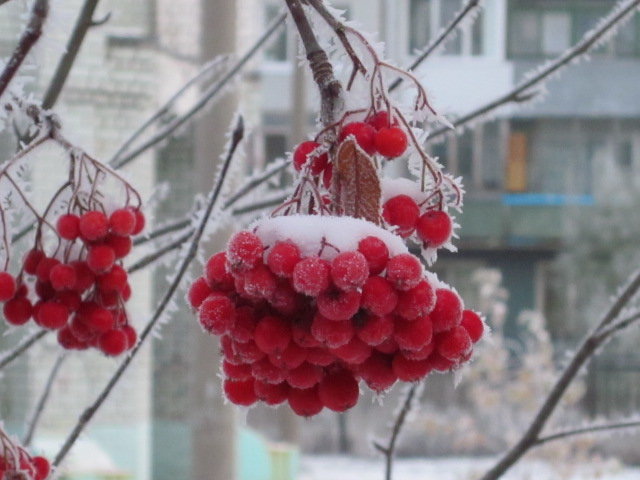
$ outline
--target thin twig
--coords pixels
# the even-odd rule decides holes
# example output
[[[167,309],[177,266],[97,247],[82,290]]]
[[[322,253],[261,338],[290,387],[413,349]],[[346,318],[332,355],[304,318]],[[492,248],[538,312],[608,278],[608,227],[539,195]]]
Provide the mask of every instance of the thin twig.
[[[62,90],[74,63],[87,31],[94,25],[93,16],[99,0],[86,0],[83,5],[64,52],[57,66],[54,74],[44,95],[42,106],[45,109],[49,109],[54,106]]]
[[[49,4],[48,0],[36,0],[31,11],[28,23],[22,34],[18,44],[14,50],[4,69],[0,74],[0,98],[19,69],[27,55],[38,40],[42,33],[42,28],[49,11]]]
[[[604,340],[615,333],[621,330],[626,328],[632,324],[640,319],[640,312],[637,312],[623,319],[618,321],[611,325],[606,328],[602,329],[598,334],[598,339]]]
[[[574,436],[593,433],[622,429],[640,427],[640,420],[639,420],[625,422],[604,424],[600,425],[594,425],[573,429],[563,431],[541,437],[535,442],[535,447],[552,441],[563,439]]]
[[[162,236],[182,230],[190,226],[191,220],[187,218],[179,220],[163,225],[152,231],[147,234],[136,237],[133,241],[133,245],[136,246],[143,244]]]
[[[173,241],[162,247],[155,250],[148,255],[140,259],[127,269],[128,273],[131,274],[142,269],[151,264],[173,250],[176,250],[188,240],[193,234],[195,230],[194,229],[190,229]]]
[[[22,441],[23,447],[28,447],[31,443],[34,434],[49,397],[57,376],[66,357],[66,353],[61,353],[57,358],[51,370],[42,393],[37,403],[32,416],[28,424],[27,430]]]
[[[234,194],[227,199],[223,205],[225,209],[231,206],[240,199],[251,191],[259,186],[270,178],[281,172],[291,165],[291,161],[288,159],[282,159],[282,160],[274,162],[265,169],[260,176],[248,180],[244,185],[240,186]]]
[[[553,60],[544,65],[533,70],[531,75],[524,75],[525,79],[509,92],[453,121],[454,128],[460,127],[498,108],[511,103],[523,103],[534,97],[537,92],[529,90],[565,66],[571,64],[574,60],[587,52],[605,35],[612,30],[615,26],[640,5],[640,0],[628,0],[617,3],[610,13],[597,28],[589,31],[572,47]],[[442,136],[449,132],[450,128],[439,128],[428,135],[426,139],[428,141]]]
[[[276,18],[267,29],[249,50],[236,63],[221,79],[205,90],[205,91],[195,104],[185,113],[181,116],[175,119],[146,141],[136,148],[128,153],[113,158],[109,163],[115,168],[119,168],[124,166],[153,146],[162,141],[168,137],[183,125],[189,121],[213,99],[242,69],[249,61],[264,45],[274,33],[278,31],[279,27],[284,24],[286,17],[284,13]]]
[[[0,358],[0,371],[15,360],[49,332],[46,330],[40,330],[25,339],[20,343],[12,350]]]
[[[242,117],[239,117],[238,122],[232,135],[232,141],[216,184],[209,197],[205,211],[195,233],[192,238],[189,248],[176,271],[175,277],[166,291],[151,318],[142,332],[137,344],[125,358],[96,399],[83,413],[55,457],[53,465],[59,466],[99,408],[103,404],[134,358],[147,338],[149,337],[155,326],[172,300],[180,285],[192,261],[196,255],[198,247],[204,233],[209,219],[218,199],[232,159],[237,148],[243,137],[244,133]]]
[[[279,205],[286,201],[290,196],[293,192],[290,191],[288,194],[284,195],[274,198],[236,208],[237,209],[232,210],[232,215],[235,216],[241,215],[254,212]]]
[[[451,22],[431,41],[417,57],[414,62],[405,70],[412,71],[416,68],[432,54],[445,40],[449,39],[451,34],[458,26],[463,19],[480,5],[480,0],[469,0],[455,16]],[[404,79],[399,76],[389,87],[389,91],[391,92],[400,86]]]

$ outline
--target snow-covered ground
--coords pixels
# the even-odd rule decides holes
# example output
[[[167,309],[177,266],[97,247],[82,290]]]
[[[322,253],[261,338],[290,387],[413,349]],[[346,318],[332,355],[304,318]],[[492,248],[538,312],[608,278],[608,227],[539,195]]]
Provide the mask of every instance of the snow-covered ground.
[[[621,466],[614,462],[578,465],[553,465],[540,461],[524,461],[515,467],[502,478],[508,480],[640,480],[640,467],[629,467]],[[432,459],[421,458],[399,459],[395,461],[393,480],[473,480],[478,478],[493,464],[492,459],[456,457]],[[359,458],[339,456],[302,456],[299,480],[384,480],[384,460],[380,458]]]

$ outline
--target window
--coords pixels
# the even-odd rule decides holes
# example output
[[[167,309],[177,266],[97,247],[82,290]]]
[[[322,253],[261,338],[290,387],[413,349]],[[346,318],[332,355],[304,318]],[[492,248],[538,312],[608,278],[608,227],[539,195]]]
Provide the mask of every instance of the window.
[[[430,12],[431,6],[431,0],[412,0],[410,6],[410,14],[409,18],[410,26],[410,36],[409,41],[410,53],[420,49],[427,45],[431,37],[431,30],[430,26],[431,18]]]

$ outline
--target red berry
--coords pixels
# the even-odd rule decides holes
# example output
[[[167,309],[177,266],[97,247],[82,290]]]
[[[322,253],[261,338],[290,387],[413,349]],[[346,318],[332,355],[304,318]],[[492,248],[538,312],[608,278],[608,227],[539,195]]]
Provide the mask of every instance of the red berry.
[[[324,374],[323,370],[321,367],[305,362],[299,366],[291,370],[287,373],[286,380],[291,387],[302,389],[307,389],[312,387],[319,383]]]
[[[382,127],[376,132],[375,141],[375,147],[380,154],[389,158],[394,158],[400,156],[406,151],[408,142],[407,137],[404,131],[397,127]]]
[[[122,292],[127,284],[128,279],[128,275],[125,269],[119,265],[114,265],[110,271],[99,277],[98,276],[97,283],[99,289],[105,292],[114,291],[119,293]]]
[[[75,285],[74,290],[80,293],[85,291],[94,285],[95,279],[95,275],[89,267],[86,262],[82,261],[74,261],[69,265],[72,265],[75,271],[76,275],[76,281]]]
[[[38,296],[40,300],[49,300],[53,298],[56,294],[56,292],[51,285],[50,282],[43,282],[38,280],[35,285],[35,291]]]
[[[76,271],[72,265],[62,264],[58,264],[52,268],[49,275],[49,279],[52,286],[56,291],[69,290],[74,288],[76,281]]]
[[[246,380],[251,378],[251,374],[252,370],[251,365],[245,364],[236,365],[232,363],[225,359],[222,363],[222,370],[226,378],[236,381],[241,380]]]
[[[321,294],[317,299],[317,307],[320,314],[329,319],[336,321],[347,320],[354,316],[359,311],[361,299],[361,294],[356,291],[341,291],[332,289]]]
[[[0,302],[4,302],[14,297],[16,292],[17,288],[15,280],[13,276],[7,272],[0,272]]]
[[[312,334],[309,329],[299,325],[294,325],[292,328],[292,338],[295,343],[300,346],[304,348],[312,348],[321,346],[321,344]]]
[[[308,353],[307,349],[301,347],[292,341],[282,353],[270,355],[270,359],[273,364],[283,369],[290,370],[298,367],[306,361]]]
[[[357,337],[353,337],[348,343],[340,347],[332,349],[332,353],[341,360],[350,365],[358,365],[364,362],[371,355],[372,351],[371,347]]]
[[[396,309],[394,313],[408,320],[412,320],[425,315],[432,311],[435,305],[436,299],[435,293],[432,287],[426,280],[423,280],[411,289],[403,292],[400,292]]]
[[[422,278],[423,270],[422,265],[416,257],[408,253],[397,255],[391,258],[387,264],[387,269],[386,278],[399,290],[406,291],[416,287]]]
[[[228,243],[226,256],[228,268],[233,271],[245,271],[252,268],[262,261],[264,248],[262,242],[258,236],[253,233],[246,231],[241,231],[232,236]]]
[[[298,292],[309,296],[316,297],[330,286],[330,268],[329,264],[326,260],[316,257],[308,257],[298,262],[294,267],[292,282],[294,289]]]
[[[355,334],[355,330],[350,320],[342,321],[338,321],[330,320],[318,313],[315,317],[311,326],[311,332],[315,339],[321,342],[331,348],[336,348],[348,343]]]
[[[336,361],[336,357],[330,351],[325,348],[321,347],[317,347],[308,349],[307,354],[307,362],[313,365],[321,366],[322,367],[326,367],[332,364]]]
[[[469,335],[473,343],[478,342],[482,336],[484,331],[484,324],[482,320],[478,314],[473,311],[469,310],[464,310],[461,323]]]
[[[80,233],[83,239],[89,241],[96,241],[106,236],[108,232],[109,224],[108,220],[105,214],[99,211],[88,211],[80,217],[79,226]]]
[[[277,287],[277,281],[275,275],[264,265],[261,264],[248,271],[244,275],[244,291],[252,297],[258,298],[269,299],[274,293]]]
[[[436,333],[452,329],[461,323],[463,306],[459,297],[455,292],[447,289],[436,289],[436,303],[434,308],[430,315],[433,325],[434,334]]]
[[[273,308],[284,315],[292,315],[299,311],[303,304],[305,303],[303,297],[298,294],[288,282],[284,281],[279,283],[275,290],[268,300]]]
[[[367,315],[363,317],[363,326],[356,330],[356,334],[365,344],[372,346],[378,346],[393,335],[394,325],[393,317],[389,316],[381,316]]]
[[[124,331],[120,329],[112,329],[99,336],[98,343],[99,348],[106,356],[117,356],[119,355],[128,349],[128,338]]]
[[[431,370],[431,364],[429,360],[409,360],[401,353],[394,354],[392,365],[393,371],[400,380],[408,382],[415,382],[424,378]]]
[[[256,326],[254,334],[256,344],[264,352],[268,354],[278,354],[284,351],[291,341],[291,329],[288,323],[279,317],[271,316],[266,316],[261,319]]]
[[[363,254],[367,261],[371,275],[376,275],[382,272],[386,267],[389,257],[389,252],[388,248],[384,242],[375,236],[368,236],[361,240],[358,245],[358,251]]]
[[[35,249],[31,249],[25,256],[24,261],[24,271],[28,274],[35,275],[37,270],[38,265],[43,258],[45,258],[45,255],[43,251]]]
[[[200,277],[190,285],[187,297],[190,304],[192,308],[197,309],[202,303],[212,292],[212,291],[204,277]]]
[[[111,269],[116,259],[114,250],[110,247],[106,245],[96,245],[91,247],[90,246],[87,256],[87,266],[95,273],[104,273]]]
[[[345,370],[329,373],[320,383],[318,387],[318,391],[319,397],[325,407],[337,412],[342,412],[354,406],[357,402],[359,395],[359,391],[358,382],[350,372]]]
[[[238,342],[244,343],[253,339],[257,322],[253,308],[244,306],[236,309],[235,321],[234,322],[230,329],[231,336]]]
[[[398,233],[404,237],[409,236],[414,230],[420,214],[419,208],[414,199],[407,195],[397,195],[388,200],[384,205],[382,215],[385,221],[390,225],[398,227]]]
[[[435,349],[436,343],[432,340],[431,342],[425,345],[418,350],[414,351],[403,350],[402,353],[407,359],[412,360],[424,360],[428,358],[432,354]]]
[[[68,320],[69,314],[69,310],[65,305],[56,302],[46,301],[39,306],[35,318],[37,323],[44,328],[55,330],[64,326]]]
[[[135,328],[130,325],[123,325],[122,330],[125,334],[127,338],[127,341],[128,349],[134,348],[133,347],[137,344],[138,340],[138,336],[136,331]]]
[[[328,162],[328,154],[325,152],[321,154],[310,155],[321,145],[313,141],[305,141],[298,145],[298,146],[294,152],[293,159],[294,167],[296,171],[300,171],[310,158],[311,160],[311,172],[314,176],[320,174],[326,166]]]
[[[393,370],[390,356],[379,353],[373,353],[364,363],[359,366],[358,372],[369,388],[378,393],[385,391],[392,387],[397,380],[397,376]]]
[[[15,297],[5,303],[3,309],[4,317],[9,324],[17,326],[22,325],[28,322],[32,315],[33,309],[31,302],[25,297]]]
[[[110,234],[104,239],[104,244],[112,248],[114,251],[116,259],[121,259],[125,257],[129,254],[132,249],[133,244],[131,238],[128,236],[122,236]]]
[[[447,372],[456,366],[455,362],[441,356],[438,352],[434,352],[426,361],[430,369],[442,372]]]
[[[235,319],[235,309],[233,304],[230,299],[225,296],[214,293],[203,301],[198,310],[198,319],[203,328],[209,332],[216,335],[222,335],[230,329]]]
[[[80,234],[80,226],[79,228],[80,219],[77,215],[71,214],[64,214],[57,219],[56,229],[59,235],[64,239],[71,240],[75,240]]]
[[[44,257],[38,264],[36,271],[36,275],[38,279],[42,282],[49,282],[50,275],[51,269],[60,263],[60,261],[54,258]]]
[[[398,320],[395,325],[394,338],[402,350],[418,351],[425,345],[431,342],[433,334],[433,327],[429,316],[424,316],[412,321]]]
[[[446,212],[433,210],[425,213],[417,219],[416,228],[417,235],[424,243],[425,248],[428,247],[438,248],[448,241],[451,237],[453,226],[452,220]]]
[[[45,458],[41,456],[34,456],[31,460],[33,466],[36,472],[34,480],[45,480],[49,476],[50,470],[50,465],[49,461]]]
[[[297,246],[291,242],[277,242],[270,250],[267,256],[267,265],[275,275],[285,278],[292,278],[294,267],[300,260],[300,252]]]
[[[146,219],[143,213],[139,208],[137,209],[129,207],[132,211],[135,216],[136,221],[135,226],[131,234],[136,235],[140,234],[144,228],[146,223]]]
[[[70,350],[81,349],[85,348],[86,344],[75,336],[72,330],[69,325],[67,325],[57,331],[57,340],[59,345],[66,349]]]
[[[261,350],[253,340],[242,343],[238,342],[233,342],[233,349],[239,358],[245,363],[252,363],[256,362],[265,357],[265,353]]]
[[[223,382],[223,388],[226,396],[229,401],[237,405],[246,406],[251,406],[258,400],[254,387],[254,381],[251,377],[251,379],[240,381],[232,381],[228,379]]]
[[[383,128],[391,126],[389,115],[387,111],[379,111],[367,119],[367,123],[372,126],[376,130]]]
[[[109,227],[114,234],[121,236],[128,236],[132,234],[135,229],[137,221],[136,216],[131,210],[132,209],[124,208],[113,211],[109,218]]]
[[[254,383],[255,392],[258,399],[269,405],[277,405],[282,403],[287,400],[290,388],[288,384],[284,382],[277,384],[272,384],[256,380]]]
[[[331,277],[335,285],[340,289],[344,291],[348,291],[360,289],[363,286],[369,275],[368,263],[363,254],[357,251],[351,251],[338,254],[333,260],[331,264]]]
[[[357,143],[366,153],[370,155],[374,154],[376,150],[375,145],[375,138],[376,130],[369,124],[362,122],[353,122],[344,126],[339,135],[339,141],[341,142],[351,135],[354,136]]]
[[[234,280],[230,273],[228,271],[226,265],[227,261],[226,252],[218,252],[209,258],[205,266],[205,277],[210,287],[214,289],[228,290],[233,288]]]
[[[251,365],[252,376],[256,379],[269,383],[277,384],[282,382],[285,380],[287,372],[284,370],[272,364],[268,357],[264,357]]]
[[[398,302],[398,294],[390,283],[384,278],[377,276],[372,276],[367,280],[362,289],[362,294],[361,307],[376,315],[381,316],[389,314],[395,309]]]
[[[288,395],[288,402],[292,410],[297,414],[301,416],[308,417],[318,414],[323,408],[323,404],[318,395],[318,389],[317,386],[309,389],[302,389],[290,388]]]
[[[437,352],[443,357],[454,362],[460,361],[467,354],[472,350],[472,342],[465,328],[461,326],[459,326],[442,334],[438,339]]]
[[[374,348],[381,353],[390,354],[397,352],[399,348],[397,343],[393,337],[391,337],[386,340]]]
[[[112,312],[102,307],[95,307],[88,313],[84,319],[85,324],[92,330],[99,333],[104,333],[114,328],[114,318]]]

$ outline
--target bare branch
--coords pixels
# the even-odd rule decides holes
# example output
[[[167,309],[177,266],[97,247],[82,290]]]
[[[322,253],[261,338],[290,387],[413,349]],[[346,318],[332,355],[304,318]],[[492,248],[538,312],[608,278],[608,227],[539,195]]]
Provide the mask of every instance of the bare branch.
[[[19,69],[27,55],[38,40],[42,33],[42,28],[49,11],[49,4],[48,0],[36,0],[31,11],[28,23],[17,45],[7,63],[4,69],[0,74],[0,98]]]
[[[40,330],[25,339],[20,343],[12,350],[8,352],[2,357],[0,359],[0,371],[15,360],[49,332],[46,330]]]
[[[618,321],[612,325],[607,328],[601,330],[597,335],[598,339],[602,341],[621,330],[625,329],[640,319],[640,312],[637,312],[623,319]]]
[[[579,435],[609,431],[621,429],[640,427],[640,420],[634,420],[636,421],[631,421],[598,425],[593,425],[575,429],[567,430],[541,437],[535,442],[535,446],[537,446],[553,441]]]
[[[425,47],[423,51],[419,53],[417,57],[411,65],[405,70],[412,71],[416,68],[425,60],[442,44],[451,37],[451,35],[465,17],[476,9],[480,4],[480,0],[469,0],[455,16],[451,22]],[[390,85],[389,90],[391,92],[400,86],[404,79],[400,76]]]
[[[112,11],[108,11],[102,18],[98,19],[93,19],[91,22],[90,26],[92,27],[96,27],[101,26],[105,24],[110,20],[112,16]]]
[[[27,430],[22,441],[23,447],[28,447],[31,443],[34,434],[49,397],[57,376],[66,357],[66,353],[60,353],[58,356],[51,370],[40,398],[39,398],[32,416],[28,424]]]
[[[586,33],[575,45],[541,68],[536,68],[531,75],[524,75],[525,79],[509,92],[453,121],[454,128],[461,127],[474,120],[505,105],[512,103],[521,103],[527,99],[533,97],[537,92],[530,90],[541,82],[589,51],[593,46],[637,8],[640,4],[640,0],[624,0],[617,3],[610,13],[597,28]],[[427,141],[443,136],[451,130],[447,128],[441,128],[434,131],[427,136]]]
[[[97,411],[108,397],[110,393],[125,372],[147,338],[148,338],[167,307],[171,302],[194,258],[210,217],[216,204],[235,152],[243,137],[244,131],[242,117],[240,117],[232,135],[232,142],[225,158],[221,172],[216,184],[209,196],[205,211],[193,237],[185,256],[178,267],[173,280],[164,294],[154,313],[142,332],[139,341],[123,361],[96,399],[81,415],[77,423],[67,438],[54,459],[53,466],[59,466]]]

